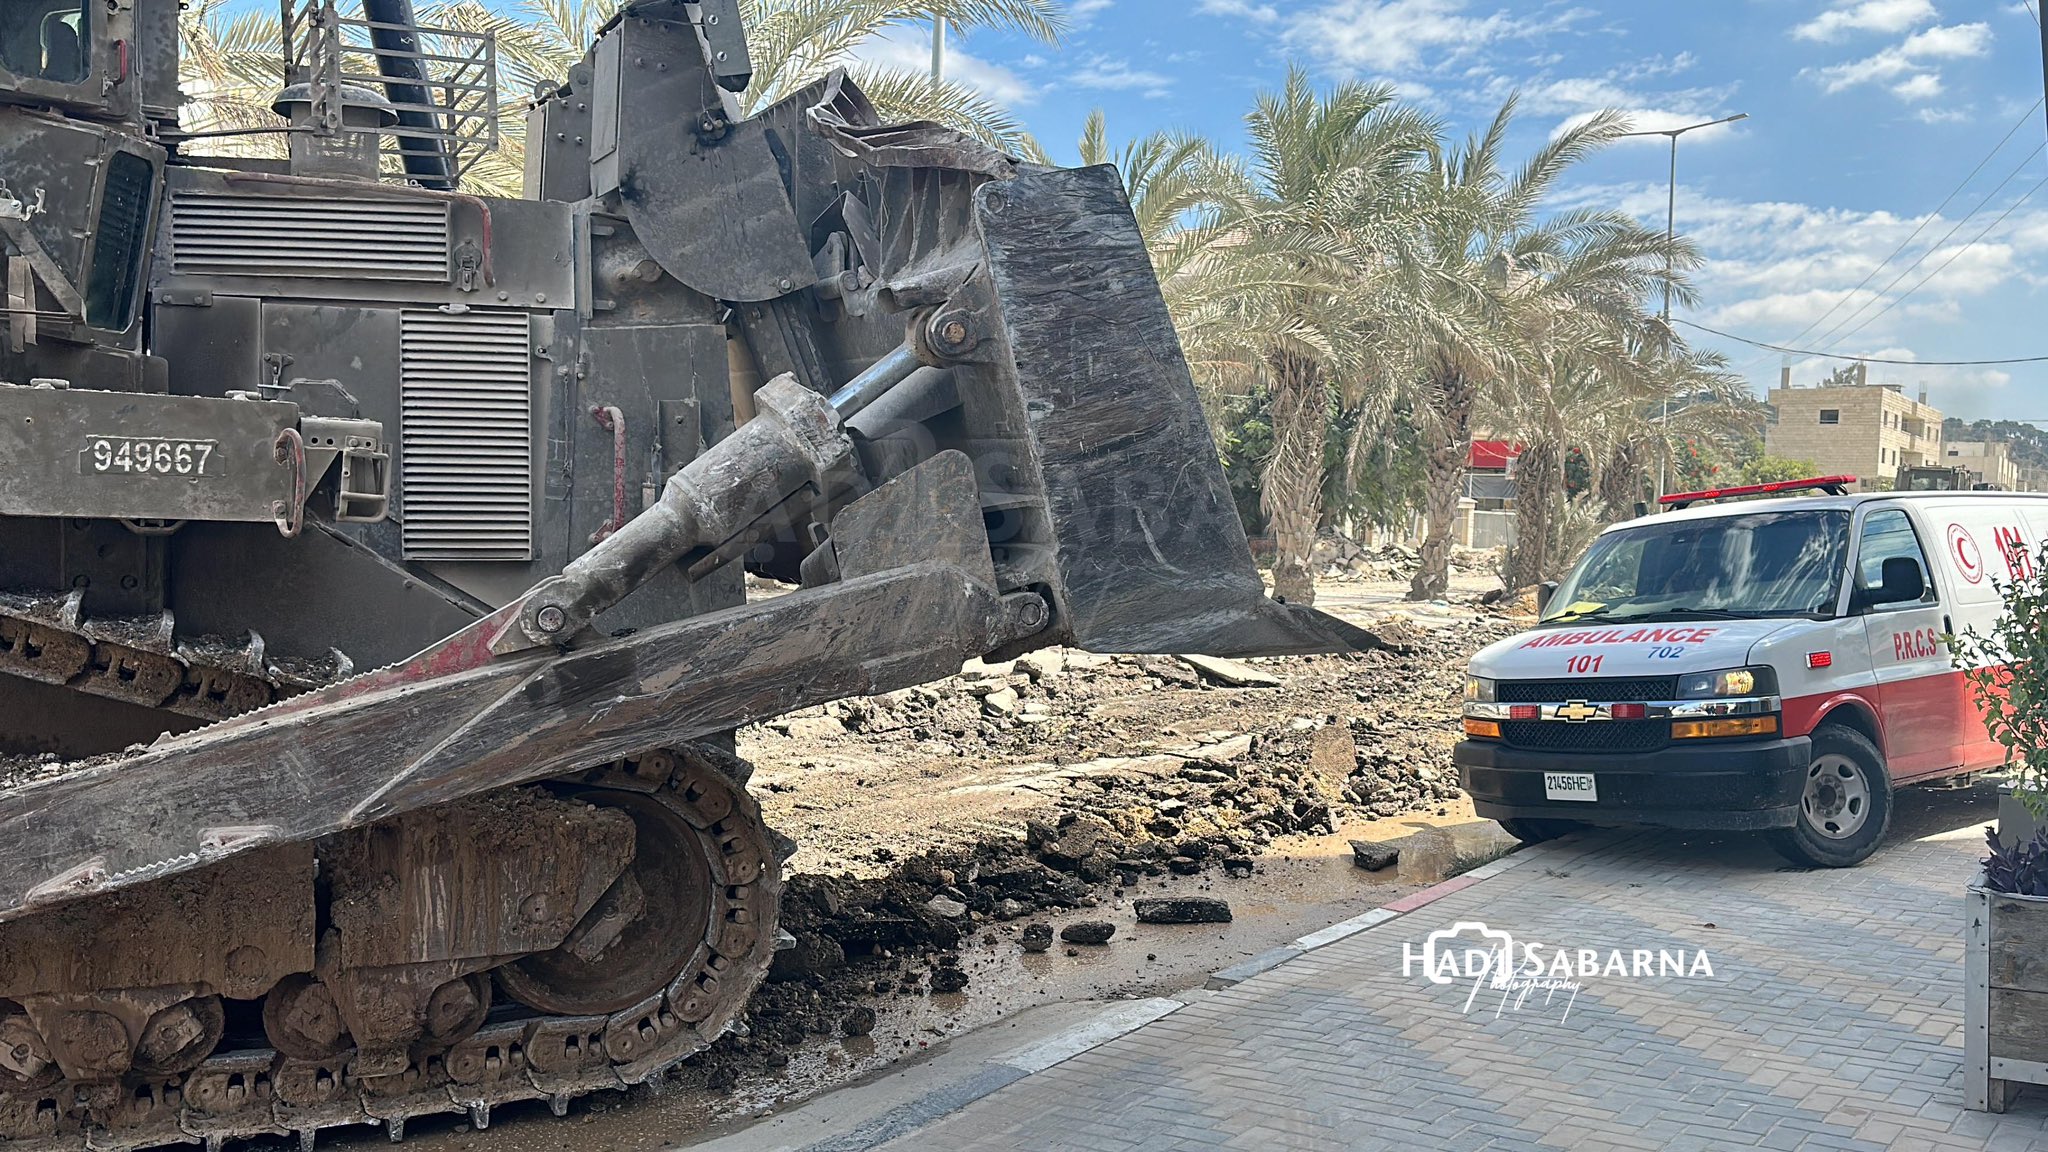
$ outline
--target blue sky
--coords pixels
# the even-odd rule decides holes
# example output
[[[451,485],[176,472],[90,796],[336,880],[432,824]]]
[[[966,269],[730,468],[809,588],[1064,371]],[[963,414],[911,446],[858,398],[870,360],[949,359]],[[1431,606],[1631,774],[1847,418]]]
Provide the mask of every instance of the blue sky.
[[[1077,0],[1074,31],[1058,49],[986,32],[953,39],[952,72],[1007,102],[1057,158],[1071,163],[1085,114],[1100,106],[1116,139],[1164,128],[1198,130],[1229,146],[1242,140],[1241,118],[1257,91],[1277,86],[1292,61],[1321,79],[1382,78],[1450,123],[1459,136],[1483,123],[1509,91],[1524,97],[1519,147],[1524,153],[1572,117],[1609,105],[1632,111],[1640,128],[1667,128],[1746,111],[1747,122],[1690,133],[1680,142],[1677,221],[1708,253],[1700,305],[1678,315],[1755,339],[1846,354],[1917,360],[2048,356],[2048,188],[2013,206],[2044,179],[2042,95],[2041,40],[2031,12],[2013,0],[1113,0]],[[1997,367],[1871,367],[1871,380],[1928,388],[1932,402],[1953,416],[2048,419],[2048,363]],[[1559,201],[1614,206],[1663,223],[1668,144],[1655,138],[1622,142],[1582,167]],[[1691,334],[1725,351],[1759,390],[1776,381],[1784,356]],[[923,40],[874,47],[872,54],[906,62],[929,51]],[[1836,359],[1791,358],[1795,382],[1814,382]],[[2017,123],[2009,141],[1937,216],[1934,210]],[[1920,235],[1860,289],[1856,288],[1918,226]],[[1925,250],[1927,259],[1883,292]]]

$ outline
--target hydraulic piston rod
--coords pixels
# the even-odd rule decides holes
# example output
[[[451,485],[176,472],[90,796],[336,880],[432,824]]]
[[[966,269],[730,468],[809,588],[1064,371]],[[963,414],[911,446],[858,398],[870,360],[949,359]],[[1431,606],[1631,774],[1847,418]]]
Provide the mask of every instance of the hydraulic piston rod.
[[[807,491],[815,499],[853,483],[859,476],[852,444],[842,428],[842,417],[828,401],[783,376],[757,390],[758,415],[670,478],[659,500],[524,597],[516,623],[495,640],[491,648],[501,654],[568,639],[668,565],[701,550],[710,555],[793,498]]]

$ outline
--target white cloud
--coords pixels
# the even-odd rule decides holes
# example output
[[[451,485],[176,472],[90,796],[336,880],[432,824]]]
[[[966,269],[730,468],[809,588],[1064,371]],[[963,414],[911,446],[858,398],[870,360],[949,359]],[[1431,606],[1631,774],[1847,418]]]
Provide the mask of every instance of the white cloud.
[[[1074,0],[1067,6],[1067,12],[1074,26],[1079,27],[1086,27],[1092,23],[1095,16],[1104,10],[1113,6],[1115,0]]]
[[[1931,0],[1861,0],[1861,2],[1836,7],[1794,28],[1793,33],[1798,38],[1819,41],[1833,40],[1847,32],[1864,31],[1896,34],[1935,16],[1936,10]]]
[[[1996,204],[1944,241],[1956,219],[1900,216],[1884,211],[1865,212],[1782,201],[1744,202],[1701,196],[1681,184],[1676,212],[1679,231],[1699,244],[1707,263],[1694,275],[1704,303],[1700,323],[1754,339],[1784,344],[1799,333],[1798,346],[1838,350],[1837,355],[1877,355],[1877,347],[1906,344],[1913,335],[1933,332],[1930,342],[1951,353],[1958,328],[1970,315],[2029,285],[2033,269],[2048,260],[2048,210],[2019,209],[1980,243],[1966,244],[1996,213]],[[1558,205],[1617,207],[1647,221],[1663,224],[1666,189],[1660,181],[1641,184],[1574,188]],[[1908,249],[1865,283],[1870,272],[1925,222]],[[1939,242],[1919,265],[1907,272],[1915,257]],[[1766,356],[1737,350],[1738,361]],[[1853,316],[1841,333],[1829,330]]]
[[[957,40],[949,40],[945,57],[945,73],[948,80],[976,90],[998,103],[1012,107],[1034,103],[1039,90],[1009,68],[982,59],[959,49]],[[902,39],[884,35],[872,37],[855,48],[853,54],[858,60],[878,67],[928,73],[930,68],[930,48],[928,40],[918,39],[913,31],[898,32]]]
[[[1141,90],[1149,97],[1164,96],[1172,84],[1171,78],[1155,72],[1133,68],[1128,61],[1102,54],[1089,54],[1082,61],[1079,67],[1065,76],[1066,82],[1079,87],[1110,90]]]
[[[1909,36],[1898,49],[1909,58],[1956,58],[1982,55],[1989,46],[1991,36],[1988,24],[1975,23],[1962,25],[1934,26]]]
[[[1935,73],[1920,73],[1892,86],[1891,91],[1899,98],[1910,101],[1924,101],[1939,95],[1944,89],[1940,76]]]
[[[1497,42],[1530,38],[1567,26],[1587,14],[1576,8],[1537,17],[1515,17],[1502,10],[1483,15],[1469,13],[1467,0],[1327,0],[1319,6],[1289,19],[1283,38],[1288,46],[1343,71],[1391,75],[1433,71]]]
[[[1240,18],[1263,24],[1270,24],[1278,19],[1278,11],[1271,4],[1255,4],[1245,0],[1201,0],[1197,10],[1204,14]]]
[[[1992,34],[1985,23],[1930,27],[1909,36],[1898,44],[1861,59],[1810,70],[1828,93],[1837,93],[1861,84],[1903,81],[1893,85],[1894,92],[1906,99],[1923,99],[1924,80],[1916,87],[1914,80],[1930,75],[1938,85],[1939,73],[1929,62],[1981,56],[1988,50]]]
[[[1691,51],[1682,51],[1674,56],[1667,58],[1659,54],[1644,59],[1620,69],[1616,74],[1620,79],[1631,81],[1674,75],[1690,70],[1698,61]]]
[[[1521,89],[1521,108],[1535,114],[1568,113],[1552,132],[1554,136],[1582,124],[1601,109],[1619,109],[1629,118],[1632,132],[1657,132],[1703,123],[1727,114],[1724,102],[1734,96],[1734,88],[1692,88],[1653,92],[1636,89],[1629,81],[1690,67],[1690,59],[1684,55],[1667,62],[1660,57],[1613,69],[1603,76],[1545,79]],[[1728,136],[1733,126],[1717,125],[1689,135],[1689,143]],[[1490,84],[1485,95],[1496,101],[1511,87],[1503,78]],[[1646,143],[1662,146],[1664,142],[1653,137],[1628,137],[1620,143]]]
[[[1719,118],[1719,114],[1708,112],[1625,107],[1619,101],[1602,106],[1622,108],[1629,120],[1631,132],[1661,132],[1699,124]],[[1707,142],[1724,136],[1735,130],[1736,124],[1715,124],[1686,134],[1687,144]],[[1596,112],[1588,111],[1566,118],[1552,132],[1553,137],[1580,125],[1591,118]],[[1619,140],[1618,144],[1653,144],[1659,147],[1668,147],[1666,138],[1647,136],[1630,136]]]

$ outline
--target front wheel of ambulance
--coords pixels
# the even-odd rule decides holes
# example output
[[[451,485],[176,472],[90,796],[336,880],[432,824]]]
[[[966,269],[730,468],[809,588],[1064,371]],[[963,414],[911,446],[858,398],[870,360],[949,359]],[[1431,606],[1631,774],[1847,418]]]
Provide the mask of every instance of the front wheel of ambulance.
[[[1840,725],[1824,725],[1813,733],[1813,746],[1795,826],[1769,833],[1773,848],[1793,862],[1818,867],[1847,867],[1861,862],[1874,852],[1888,830],[1892,813],[1892,789],[1882,753],[1863,733]]]

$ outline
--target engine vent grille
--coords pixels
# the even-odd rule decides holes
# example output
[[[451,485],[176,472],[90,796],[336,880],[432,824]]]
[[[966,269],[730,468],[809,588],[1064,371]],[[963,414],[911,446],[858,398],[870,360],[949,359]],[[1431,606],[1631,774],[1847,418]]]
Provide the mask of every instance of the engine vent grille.
[[[170,202],[173,272],[187,274],[376,279],[445,282],[449,277],[449,207],[446,203],[181,193]]]
[[[528,560],[532,558],[531,399],[529,316],[523,313],[407,311],[402,314],[401,407],[401,471],[404,556],[412,560]]]

